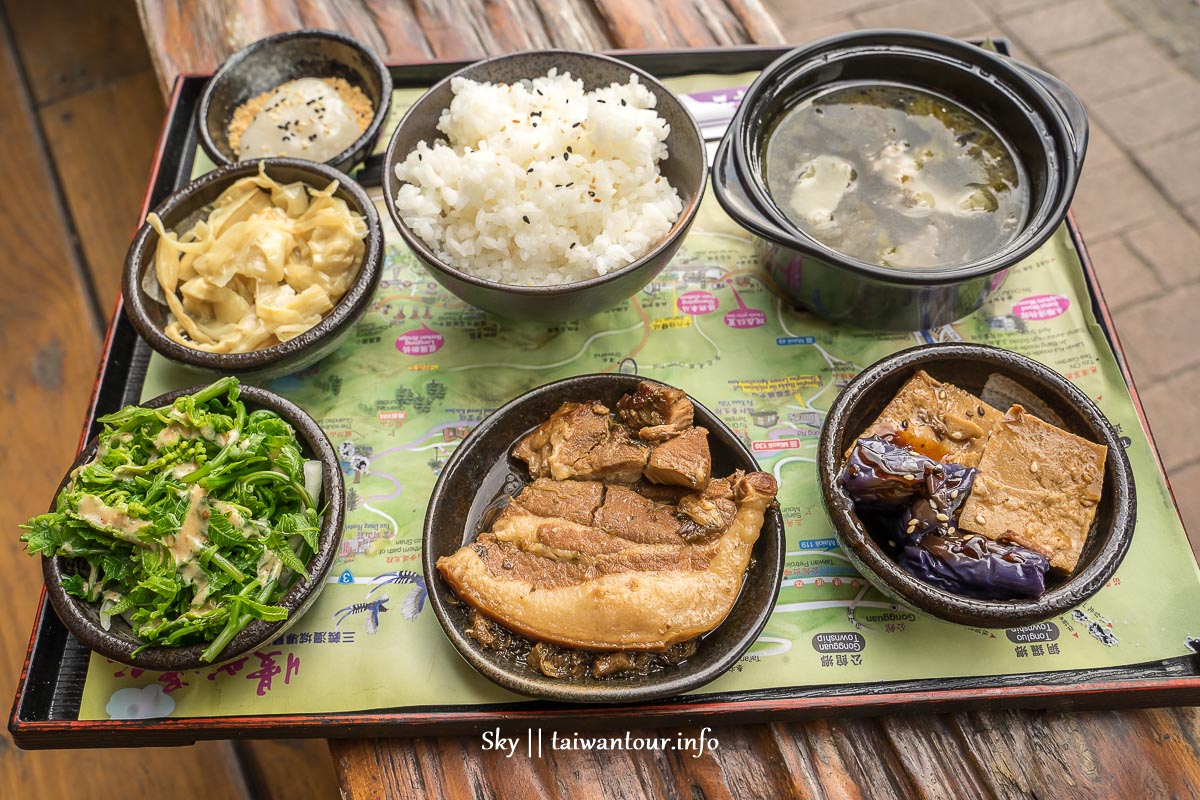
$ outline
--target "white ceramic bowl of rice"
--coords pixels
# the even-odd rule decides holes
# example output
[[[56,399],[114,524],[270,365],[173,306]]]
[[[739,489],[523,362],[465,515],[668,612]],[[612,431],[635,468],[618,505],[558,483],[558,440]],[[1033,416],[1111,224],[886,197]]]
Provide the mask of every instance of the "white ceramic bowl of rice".
[[[509,318],[555,320],[584,317],[629,299],[669,262],[698,209],[707,173],[703,142],[697,125],[683,105],[653,77],[628,64],[605,56],[567,51],[540,51],[503,56],[471,65],[438,83],[410,109],[397,127],[385,157],[384,188],[388,209],[406,243],[442,284],[469,303]]]

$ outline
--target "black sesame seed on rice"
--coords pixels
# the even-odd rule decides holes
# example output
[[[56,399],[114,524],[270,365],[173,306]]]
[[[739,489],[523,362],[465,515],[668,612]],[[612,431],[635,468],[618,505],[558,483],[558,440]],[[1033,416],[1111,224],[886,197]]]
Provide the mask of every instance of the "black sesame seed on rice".
[[[530,224],[530,220],[528,216],[527,215],[523,215],[522,219],[526,224]]]

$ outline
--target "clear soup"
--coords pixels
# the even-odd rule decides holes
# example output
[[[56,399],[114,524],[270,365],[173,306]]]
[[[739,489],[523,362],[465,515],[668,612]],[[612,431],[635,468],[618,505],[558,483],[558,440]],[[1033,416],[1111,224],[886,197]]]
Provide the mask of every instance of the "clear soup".
[[[944,98],[899,84],[843,85],[803,100],[779,116],[768,136],[764,154],[766,186],[782,212],[803,231],[837,252],[877,265],[904,268],[934,268],[968,264],[998,252],[1021,231],[1029,211],[1029,183],[1011,148],[994,129],[974,114]]]

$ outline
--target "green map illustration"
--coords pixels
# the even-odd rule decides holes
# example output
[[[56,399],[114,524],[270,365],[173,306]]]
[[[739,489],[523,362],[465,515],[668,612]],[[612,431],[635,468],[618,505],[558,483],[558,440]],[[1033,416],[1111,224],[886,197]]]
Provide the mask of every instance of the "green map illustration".
[[[1188,638],[1200,635],[1194,611],[1200,601],[1200,574],[1112,351],[1093,316],[1079,260],[1065,228],[1011,274],[985,307],[962,322],[933,331],[887,334],[834,326],[789,305],[759,266],[752,238],[725,216],[709,192],[682,249],[667,269],[633,299],[589,319],[554,325],[506,322],[470,307],[441,288],[414,259],[386,220],[386,265],[375,301],[344,347],[309,370],[263,384],[299,403],[320,423],[343,458],[349,513],[339,558],[319,602],[277,642],[229,665],[186,673],[142,673],[93,655],[80,716],[86,718],[306,713],[519,700],[475,673],[449,644],[427,604],[419,550],[426,503],[442,466],[469,432],[490,411],[532,388],[571,375],[617,371],[637,374],[683,388],[719,415],[754,450],[761,466],[779,479],[788,555],[776,608],[761,638],[733,669],[698,693],[922,678],[997,675],[1143,663],[1188,654]],[[821,503],[815,461],[820,427],[841,386],[861,369],[895,350],[938,340],[985,342],[1029,355],[1064,373],[1095,400],[1126,439],[1138,489],[1138,522],[1133,546],[1115,578],[1093,600],[1049,623],[1015,631],[983,631],[941,622],[892,603],[857,575],[839,549]],[[199,381],[156,355],[151,362],[143,397]],[[744,86],[750,77],[708,75],[668,82],[676,92]],[[394,120],[419,92],[398,91]]]

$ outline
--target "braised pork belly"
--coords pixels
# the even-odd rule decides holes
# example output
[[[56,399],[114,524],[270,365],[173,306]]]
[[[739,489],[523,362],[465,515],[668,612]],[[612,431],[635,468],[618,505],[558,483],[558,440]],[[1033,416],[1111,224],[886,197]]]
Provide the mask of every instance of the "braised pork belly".
[[[473,608],[472,635],[485,646],[520,650],[531,668],[558,678],[590,673],[595,677],[669,667],[694,652],[696,640],[722,623],[736,601],[768,508],[775,502],[777,487],[773,477],[757,471],[713,479],[707,430],[693,425],[694,409],[683,392],[644,381],[637,390],[619,400],[615,415],[602,403],[566,403],[514,447],[513,456],[527,464],[532,478],[476,540],[437,562],[437,569],[459,597]]]

